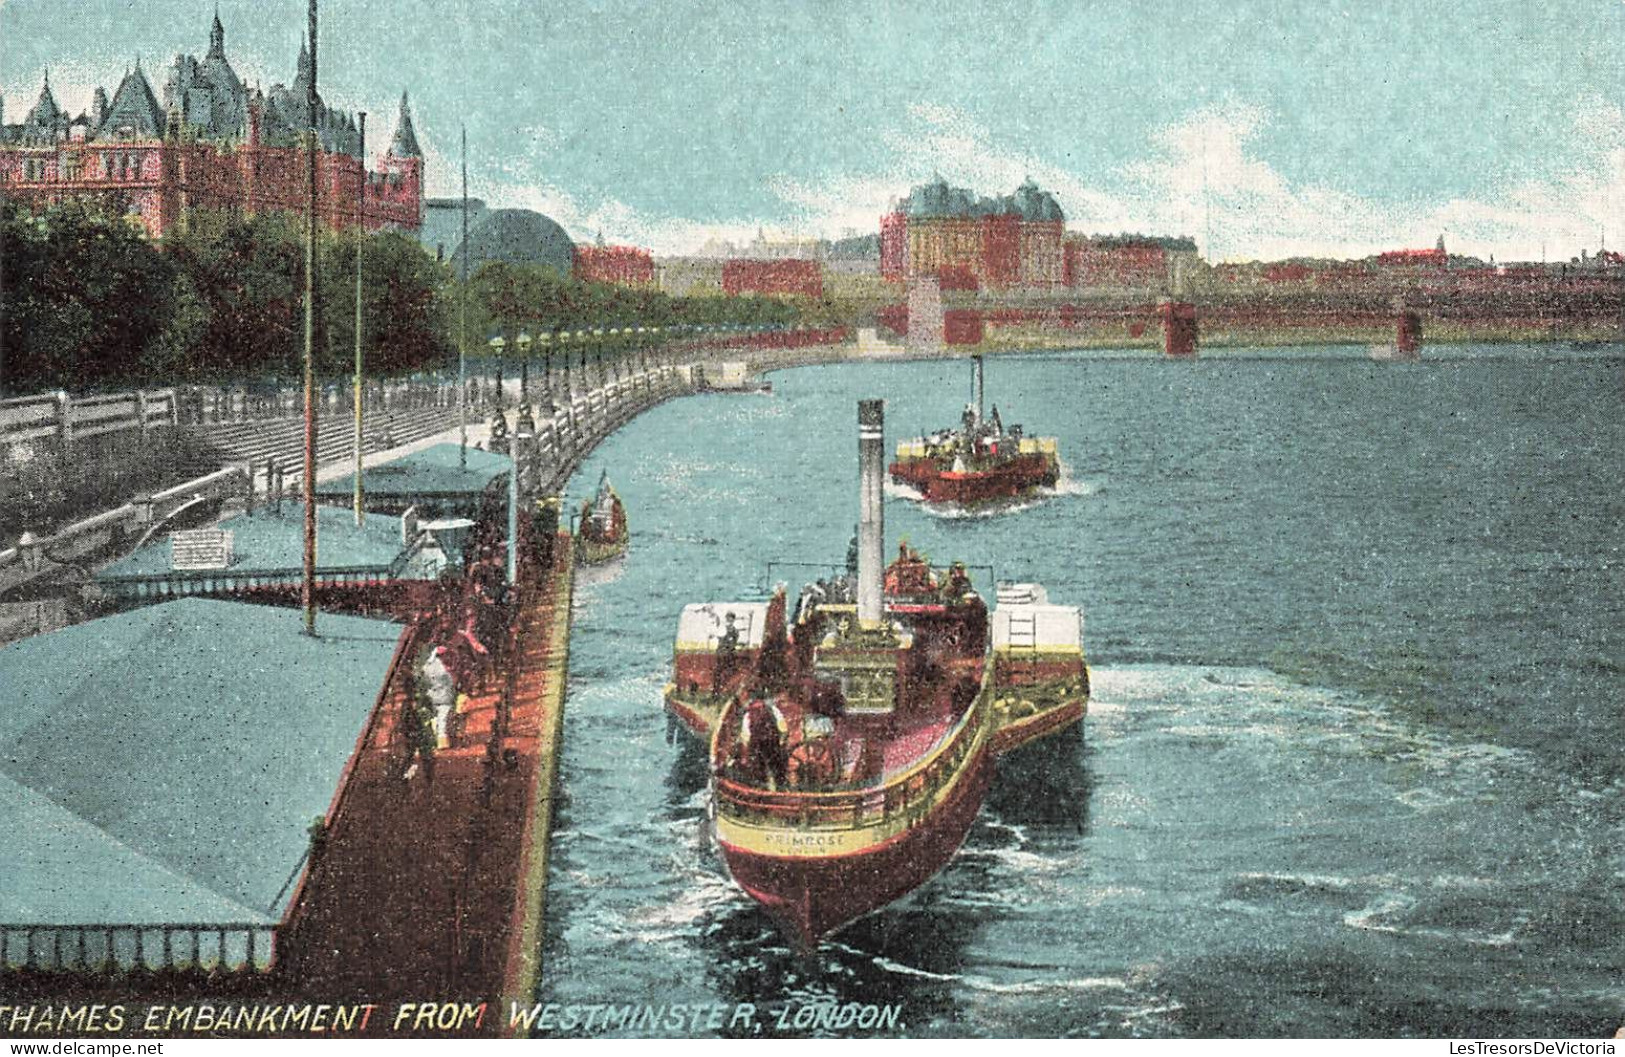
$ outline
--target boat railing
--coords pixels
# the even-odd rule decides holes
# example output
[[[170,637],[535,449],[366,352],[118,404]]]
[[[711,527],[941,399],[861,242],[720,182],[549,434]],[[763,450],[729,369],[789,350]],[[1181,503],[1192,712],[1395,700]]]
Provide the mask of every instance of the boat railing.
[[[970,707],[933,749],[914,764],[874,784],[850,790],[826,791],[768,790],[746,785],[719,774],[716,783],[717,812],[741,823],[802,828],[859,829],[904,819],[912,826],[937,794],[957,777],[969,758],[984,747],[989,729],[991,662],[983,666],[981,685]]]

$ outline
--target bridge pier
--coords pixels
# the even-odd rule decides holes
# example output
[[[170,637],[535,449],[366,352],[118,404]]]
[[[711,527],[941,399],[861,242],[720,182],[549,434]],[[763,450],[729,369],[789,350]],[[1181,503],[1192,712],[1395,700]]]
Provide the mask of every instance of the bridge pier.
[[[1401,303],[1396,306],[1396,330],[1395,347],[1398,359],[1413,360],[1420,359],[1423,340],[1423,329],[1420,314]]]
[[[1195,304],[1165,298],[1158,304],[1158,312],[1162,321],[1165,357],[1191,359],[1198,356],[1199,336],[1197,314]]]

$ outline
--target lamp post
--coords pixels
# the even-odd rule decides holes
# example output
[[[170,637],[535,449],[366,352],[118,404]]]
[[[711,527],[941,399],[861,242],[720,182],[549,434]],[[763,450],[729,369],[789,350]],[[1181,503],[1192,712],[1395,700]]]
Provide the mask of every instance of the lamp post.
[[[525,331],[521,331],[516,340],[521,363],[521,371],[519,397],[521,404],[528,404],[528,377],[529,355],[532,342],[531,336]]]
[[[537,337],[537,341],[541,344],[544,370],[544,391],[546,395],[548,413],[551,414],[556,410],[555,397],[551,367],[552,349],[556,333],[540,332]]]
[[[571,338],[571,333],[567,331],[560,331],[558,335],[563,361],[563,374],[565,402],[568,404],[573,402],[573,387],[571,373],[571,361],[569,349],[565,347]]]
[[[500,333],[490,340],[489,345],[496,362],[496,406],[499,412],[503,405],[503,356],[507,343]]]
[[[467,139],[465,126],[461,132],[462,162],[461,168],[462,186],[461,218],[462,228],[459,311],[458,362],[459,435],[459,453],[460,467],[466,469],[467,463],[467,426],[466,327],[469,274],[469,262],[472,252],[468,237],[469,229],[469,203],[467,185]]]

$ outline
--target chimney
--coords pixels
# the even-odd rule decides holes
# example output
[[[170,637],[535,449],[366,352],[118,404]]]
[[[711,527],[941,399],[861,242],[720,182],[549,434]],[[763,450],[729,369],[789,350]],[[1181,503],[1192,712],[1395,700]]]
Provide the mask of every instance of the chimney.
[[[982,422],[984,417],[984,393],[983,360],[982,356],[976,354],[973,358],[973,390],[972,399],[976,412],[978,425]]]
[[[859,401],[860,510],[857,599],[859,629],[873,629],[882,625],[882,613],[884,530],[883,499],[884,451],[884,400],[871,399]]]

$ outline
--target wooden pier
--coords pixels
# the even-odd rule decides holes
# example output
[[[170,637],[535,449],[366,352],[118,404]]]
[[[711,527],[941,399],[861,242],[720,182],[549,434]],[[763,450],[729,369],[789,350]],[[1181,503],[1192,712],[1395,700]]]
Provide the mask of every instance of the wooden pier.
[[[418,631],[410,628],[314,847],[311,863],[280,930],[275,972],[288,993],[383,1002],[425,999],[488,1005],[481,1033],[501,1033],[508,999],[529,1003],[536,983],[567,651],[573,560],[567,535],[555,538],[550,564],[521,585],[510,637],[488,683],[460,699],[448,744],[432,752],[432,761],[411,758],[407,731]]]

